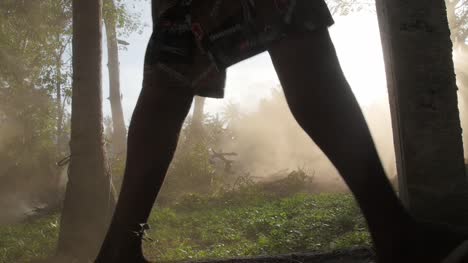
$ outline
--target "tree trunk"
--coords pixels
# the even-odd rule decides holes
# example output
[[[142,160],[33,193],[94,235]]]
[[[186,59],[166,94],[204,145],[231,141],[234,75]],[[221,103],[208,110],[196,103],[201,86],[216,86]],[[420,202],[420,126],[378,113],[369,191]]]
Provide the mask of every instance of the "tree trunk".
[[[61,69],[62,65],[61,56],[57,56],[56,59],[56,99],[57,121],[56,125],[57,147],[57,156],[61,156],[64,150],[63,133],[63,118],[62,95],[62,88],[61,73]]]
[[[73,75],[71,140],[70,144],[71,156],[69,171],[69,180],[67,186],[61,220],[61,226],[57,251],[59,255],[65,255],[80,260],[94,260],[103,239],[115,201],[112,189],[111,179],[107,170],[103,141],[101,76],[102,42],[102,16],[101,12],[102,2],[94,0],[73,0]]]
[[[190,127],[189,141],[190,141],[194,143],[198,142],[203,136],[203,132],[204,110],[204,106],[206,99],[205,97],[195,96],[194,103],[194,110]]]
[[[106,27],[108,57],[109,87],[110,100],[113,126],[112,139],[112,153],[116,155],[123,155],[126,151],[126,134],[127,134],[121,100],[120,79],[119,61],[118,46],[116,30],[116,22],[115,17],[116,9],[113,0],[105,0],[106,4],[109,9],[108,11],[110,15],[105,16],[104,22]]]
[[[466,191],[467,183],[464,170],[462,140],[454,68],[452,57],[452,47],[445,4],[443,0],[396,1],[392,0],[378,0],[376,1],[385,60],[396,151],[397,164],[400,186],[400,196],[413,215],[420,219],[441,223],[466,226],[468,211],[465,206],[467,200]]]

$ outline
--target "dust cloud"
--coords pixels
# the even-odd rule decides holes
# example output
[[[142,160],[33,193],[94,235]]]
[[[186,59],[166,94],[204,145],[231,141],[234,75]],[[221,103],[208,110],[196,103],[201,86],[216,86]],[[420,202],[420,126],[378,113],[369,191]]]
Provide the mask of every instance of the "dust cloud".
[[[328,159],[306,134],[302,130],[291,115],[280,87],[272,89],[270,98],[265,99],[261,102],[256,111],[244,115],[229,124],[236,134],[235,140],[223,142],[222,151],[238,153],[237,164],[239,169],[249,173],[261,180],[267,180],[271,177],[288,170],[303,169],[307,171],[309,175],[313,175],[317,186],[325,191],[343,191],[347,189],[335,168]],[[393,183],[396,183],[397,177],[395,154],[389,102],[387,95],[368,105],[360,105],[367,122],[386,173]],[[464,131],[468,131],[468,116],[467,112],[468,102],[468,51],[460,49],[454,49],[454,60],[457,77],[457,84],[459,91],[459,104],[461,124]],[[467,159],[468,139],[468,132],[463,132],[465,159]],[[329,136],[346,136],[338,131],[331,131]]]
[[[293,170],[298,168],[306,170],[309,174],[314,176],[317,186],[325,191],[343,191],[347,189],[335,168],[328,159],[306,134],[302,130],[293,118],[288,108],[280,87],[271,90],[273,95],[261,102],[257,110],[231,122],[230,126],[235,132],[236,136],[235,140],[223,142],[222,151],[238,153],[237,162],[240,170],[249,172],[260,180],[266,180],[282,171]],[[393,183],[396,183],[397,173],[390,110],[388,96],[383,96],[369,105],[360,105],[367,122],[386,173]],[[459,91],[459,104],[461,124],[464,131],[468,131],[468,116],[467,112],[468,102],[468,51],[460,49],[454,49],[454,60],[457,77],[457,84]],[[463,132],[465,159],[467,159],[468,139],[468,132]],[[329,136],[346,136],[338,131],[331,131]]]
[[[25,136],[24,126],[12,119],[0,118],[0,165],[0,185],[0,225],[14,223],[22,220],[34,215],[49,205],[54,204],[60,200],[59,196],[63,195],[67,179],[66,171],[68,167],[55,168],[55,164],[50,162],[48,159],[43,159],[41,163],[29,163],[24,167],[17,163],[13,164],[8,158],[8,150],[11,150],[11,140],[17,137]],[[32,154],[25,151],[18,161],[30,160]],[[32,167],[25,167],[30,164]],[[59,176],[55,176],[58,172]]]
[[[347,188],[332,164],[319,148],[305,133],[299,126],[290,113],[283,94],[280,88],[274,88],[269,99],[264,99],[259,105],[256,111],[246,114],[230,122],[228,127],[234,131],[235,138],[223,142],[221,149],[225,152],[235,152],[239,155],[236,159],[236,169],[245,173],[249,173],[258,180],[271,180],[280,175],[296,169],[303,169],[314,178],[315,185],[322,191],[342,192],[347,190]],[[388,101],[383,100],[362,109],[369,124],[372,135],[376,142],[379,154],[384,164],[387,174],[391,177],[395,177],[395,163],[392,133]],[[330,131],[330,136],[345,136],[347,135],[338,131]]]
[[[468,157],[467,151],[468,147],[468,132],[464,132],[468,130],[468,113],[467,115],[468,100],[468,51],[459,48],[455,48],[454,51],[453,56],[457,78],[458,94],[459,106],[461,123],[463,130],[463,141],[465,160],[465,164]]]

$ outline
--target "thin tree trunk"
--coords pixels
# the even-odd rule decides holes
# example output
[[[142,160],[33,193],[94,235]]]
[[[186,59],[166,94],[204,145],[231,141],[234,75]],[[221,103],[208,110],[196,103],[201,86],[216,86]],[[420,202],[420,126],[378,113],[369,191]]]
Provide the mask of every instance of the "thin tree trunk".
[[[120,155],[125,154],[126,150],[126,134],[127,134],[121,100],[120,79],[119,59],[115,15],[116,11],[115,5],[113,0],[105,0],[106,4],[109,9],[108,11],[111,15],[105,16],[104,21],[106,28],[107,41],[108,57],[109,87],[111,109],[113,126],[112,143],[113,154]]]
[[[73,0],[73,75],[71,140],[70,144],[71,158],[68,181],[61,221],[61,226],[57,251],[59,255],[63,254],[81,261],[94,260],[103,239],[115,201],[112,189],[111,179],[107,170],[103,139],[101,74],[102,42],[102,16],[101,12],[102,2],[94,0]]]
[[[191,123],[190,129],[189,140],[195,143],[201,139],[202,139],[203,135],[203,131],[204,111],[204,107],[206,98],[205,97],[195,96],[194,103],[194,110]]]
[[[56,125],[57,133],[56,132],[57,139],[57,154],[60,156],[62,153],[64,148],[63,135],[63,119],[62,96],[62,91],[61,70],[62,64],[61,57],[60,55],[56,57],[56,99],[57,121]]]

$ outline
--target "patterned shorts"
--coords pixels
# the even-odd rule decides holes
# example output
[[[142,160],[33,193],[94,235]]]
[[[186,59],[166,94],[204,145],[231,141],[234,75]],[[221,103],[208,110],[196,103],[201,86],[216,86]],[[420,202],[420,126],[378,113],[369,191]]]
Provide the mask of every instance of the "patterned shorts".
[[[331,26],[334,22],[324,0],[173,0],[171,5],[164,9],[154,20],[153,34],[149,42],[145,59],[145,69],[161,70],[172,80],[170,85],[193,89],[194,95],[218,98],[223,98],[226,75],[226,69],[230,66],[267,50],[272,43],[286,37],[293,32],[310,31]]]

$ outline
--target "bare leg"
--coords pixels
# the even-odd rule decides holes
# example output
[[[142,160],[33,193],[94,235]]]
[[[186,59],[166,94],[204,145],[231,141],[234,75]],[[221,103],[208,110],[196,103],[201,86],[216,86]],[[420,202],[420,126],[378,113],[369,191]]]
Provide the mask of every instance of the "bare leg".
[[[129,129],[128,140],[127,162],[121,191],[111,225],[96,262],[103,263],[133,262],[137,263],[145,262],[141,250],[141,239],[134,233],[141,230],[140,224],[146,223],[176,148],[179,133],[192,102],[193,96],[189,90],[178,87],[171,87],[170,82],[166,75],[157,70],[145,70],[144,85],[132,117]]]
[[[361,110],[345,78],[338,61],[335,50],[327,29],[302,35],[298,34],[278,43],[269,49],[272,60],[283,87],[288,104],[294,116],[300,125],[323,151],[335,166],[353,193],[367,221],[380,262],[424,262],[422,261],[411,261],[410,255],[415,253],[420,240],[411,218],[403,208],[386,177]],[[438,262],[435,254],[427,253],[430,260],[425,262]]]

